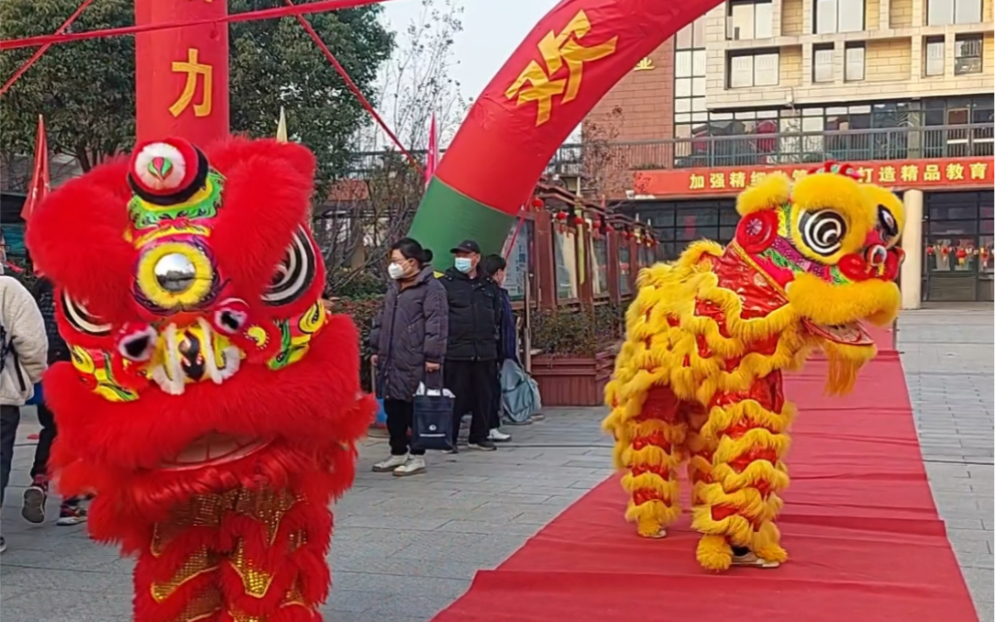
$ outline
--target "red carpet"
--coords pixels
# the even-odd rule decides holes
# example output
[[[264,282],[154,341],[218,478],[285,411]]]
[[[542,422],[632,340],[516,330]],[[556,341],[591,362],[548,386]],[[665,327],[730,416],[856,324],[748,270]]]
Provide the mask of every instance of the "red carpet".
[[[888,335],[879,332],[882,354],[863,370],[856,391],[844,398],[824,397],[825,363],[815,360],[788,381],[787,394],[799,407],[792,448],[786,460],[793,479],[780,520],[784,543],[792,559],[778,570],[734,569],[724,575],[711,575],[700,569],[693,558],[697,535],[690,531],[686,514],[664,541],[641,540],[622,518],[625,499],[616,477],[609,478],[560,515],[496,570],[478,572],[469,592],[435,618],[435,622],[913,622],[976,622],[978,618],[933,502],[919,448],[901,364]]]

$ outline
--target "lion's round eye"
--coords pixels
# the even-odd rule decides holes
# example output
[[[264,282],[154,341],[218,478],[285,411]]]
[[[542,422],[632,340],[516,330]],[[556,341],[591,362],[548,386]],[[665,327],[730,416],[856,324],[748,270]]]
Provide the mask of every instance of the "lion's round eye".
[[[897,221],[893,214],[889,210],[880,204],[878,207],[878,226],[884,240],[890,246],[894,245],[898,240],[900,233]]]
[[[276,269],[273,279],[262,297],[265,303],[272,306],[286,305],[293,302],[310,289],[317,272],[317,262],[315,250],[308,235],[303,229],[299,228],[296,232],[284,258]]]
[[[101,336],[110,334],[111,328],[111,324],[101,322],[99,318],[90,313],[83,304],[75,300],[67,293],[63,291],[62,300],[62,306],[64,315],[69,324],[73,326],[76,330],[83,333],[97,336]]]
[[[832,210],[820,210],[812,212],[804,212],[799,218],[799,233],[804,244],[815,253],[824,256],[829,256],[839,251],[847,231],[847,223],[842,215]]]

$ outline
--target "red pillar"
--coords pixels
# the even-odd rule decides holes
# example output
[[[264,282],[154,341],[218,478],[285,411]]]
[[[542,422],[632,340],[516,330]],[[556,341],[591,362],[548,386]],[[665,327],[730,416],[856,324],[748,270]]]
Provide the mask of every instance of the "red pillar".
[[[173,136],[182,137],[202,145],[226,137],[229,131],[228,68],[229,49],[227,23],[221,23],[143,33],[136,35],[136,132],[138,141],[153,140]],[[227,13],[227,0],[135,0],[136,24],[179,22],[224,17]]]

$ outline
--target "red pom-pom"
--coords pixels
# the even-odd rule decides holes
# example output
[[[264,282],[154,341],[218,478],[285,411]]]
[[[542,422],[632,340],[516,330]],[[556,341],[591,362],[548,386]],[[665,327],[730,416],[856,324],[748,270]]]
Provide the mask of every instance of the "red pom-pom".
[[[737,227],[735,237],[737,243],[747,252],[751,254],[757,254],[769,248],[777,235],[778,217],[774,211],[768,210],[750,214],[743,218]]]

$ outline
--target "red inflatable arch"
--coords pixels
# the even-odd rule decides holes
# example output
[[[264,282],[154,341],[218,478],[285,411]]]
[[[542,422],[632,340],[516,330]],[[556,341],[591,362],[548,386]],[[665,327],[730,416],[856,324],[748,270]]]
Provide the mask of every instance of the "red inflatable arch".
[[[477,99],[440,164],[413,222],[410,234],[435,251],[440,268],[450,261],[447,250],[464,238],[477,239],[485,253],[499,252],[522,203],[530,196],[535,183],[557,149],[608,90],[665,40],[718,4],[718,0],[563,0],[538,23]]]

